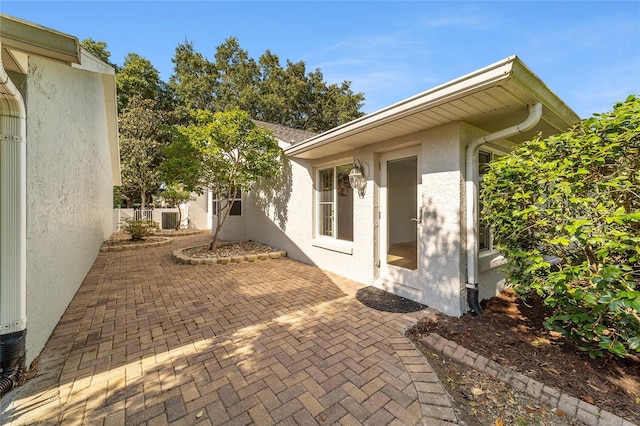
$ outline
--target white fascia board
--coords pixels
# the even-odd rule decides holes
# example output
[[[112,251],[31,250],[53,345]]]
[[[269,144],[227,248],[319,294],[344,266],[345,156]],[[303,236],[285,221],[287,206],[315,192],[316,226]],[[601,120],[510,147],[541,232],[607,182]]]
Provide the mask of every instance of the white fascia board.
[[[284,151],[285,150],[291,146],[291,144],[281,140],[282,139],[276,138],[275,138],[278,144],[278,147]]]
[[[80,63],[80,45],[77,38],[43,26],[4,14],[0,14],[0,35],[3,45],[22,51],[29,54],[33,54],[68,63]]]
[[[513,82],[525,90],[538,102],[542,103],[544,108],[551,111],[569,126],[574,124],[580,120],[579,116],[532,71],[521,61],[517,61],[514,65],[513,69],[512,78]],[[558,130],[563,131],[563,129]]]
[[[470,92],[478,91],[484,87],[492,86],[503,80],[510,78],[514,62],[518,60],[516,56],[511,56],[503,60],[433,88],[414,96],[364,116],[295,145],[284,151],[286,155],[293,156],[332,142],[337,139],[360,132],[374,126],[378,126],[387,122],[392,121],[419,110],[423,110],[450,101]]]
[[[9,67],[5,62],[5,57],[3,56],[2,60],[5,70],[10,71],[14,71],[26,75],[28,71],[28,54],[4,46],[1,50],[2,54],[6,54],[9,63]],[[14,67],[10,67],[11,64]]]
[[[101,60],[85,49],[81,47],[80,50],[81,53],[80,58],[81,59],[79,64],[72,63],[72,67],[84,70],[98,73],[111,75],[115,75],[115,69]]]

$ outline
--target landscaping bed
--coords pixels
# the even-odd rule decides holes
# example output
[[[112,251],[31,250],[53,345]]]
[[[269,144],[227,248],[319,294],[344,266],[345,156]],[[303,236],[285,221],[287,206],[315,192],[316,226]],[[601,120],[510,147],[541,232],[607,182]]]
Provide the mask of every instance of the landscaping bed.
[[[423,318],[407,332],[407,336],[416,343],[431,333],[435,333],[489,359],[536,380],[635,423],[640,425],[640,359],[636,356],[621,358],[607,354],[604,358],[592,359],[571,342],[563,340],[559,334],[544,329],[543,322],[551,313],[536,296],[528,299],[526,304],[512,291],[506,290],[494,298],[483,303],[484,315],[477,317],[467,314],[459,318],[445,316],[440,314]],[[452,368],[440,378],[451,393],[453,385],[478,376],[466,367],[429,355],[431,363],[441,367]],[[462,394],[462,400],[468,402],[459,408],[466,409],[469,416],[480,415],[482,410]],[[503,418],[513,409],[523,409],[532,413],[539,411],[537,406],[522,407],[517,404],[504,404]],[[470,392],[470,385],[466,388],[458,384],[452,392]]]

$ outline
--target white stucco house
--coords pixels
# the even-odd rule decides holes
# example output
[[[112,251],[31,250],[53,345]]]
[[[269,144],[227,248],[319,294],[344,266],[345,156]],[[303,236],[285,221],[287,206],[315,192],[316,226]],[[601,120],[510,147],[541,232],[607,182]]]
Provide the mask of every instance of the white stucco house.
[[[111,234],[113,185],[120,185],[115,78],[114,69],[83,49],[75,37],[6,15],[0,15],[0,349],[3,379],[20,363],[28,366],[40,352],[92,265],[102,244]]]
[[[478,223],[478,191],[479,176],[487,162],[539,133],[546,136],[564,131],[579,120],[578,116],[517,57],[513,56],[320,134],[290,143],[274,129],[274,135],[281,141],[287,159],[282,175],[277,179],[262,183],[241,198],[242,206],[223,232],[223,239],[253,239],[286,250],[289,256],[368,285],[372,285],[430,306],[449,315],[460,316],[471,308],[477,314],[477,301],[495,296],[505,281],[498,268],[506,261],[493,247],[488,226]],[[364,182],[352,189],[349,181],[355,165]]]

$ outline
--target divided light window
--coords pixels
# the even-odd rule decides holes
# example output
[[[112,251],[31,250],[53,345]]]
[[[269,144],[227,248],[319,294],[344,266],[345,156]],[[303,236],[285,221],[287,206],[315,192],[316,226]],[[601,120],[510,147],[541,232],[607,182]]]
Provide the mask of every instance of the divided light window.
[[[351,163],[319,170],[317,186],[318,190],[318,203],[317,207],[318,227],[318,234],[324,236],[347,241],[353,241],[353,190],[349,183],[349,173],[354,164]]]
[[[235,194],[234,201],[228,216],[242,216],[242,190],[237,190]],[[214,215],[217,211],[217,207],[218,199],[214,199],[213,202]],[[224,198],[222,207],[226,206],[226,200]]]

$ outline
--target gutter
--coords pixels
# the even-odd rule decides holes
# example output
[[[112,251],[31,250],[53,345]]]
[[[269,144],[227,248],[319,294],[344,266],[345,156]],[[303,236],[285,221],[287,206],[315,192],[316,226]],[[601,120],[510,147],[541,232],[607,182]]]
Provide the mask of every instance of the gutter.
[[[0,242],[0,396],[4,395],[18,383],[19,376],[25,360],[26,312],[26,110],[23,98],[5,70],[0,53],[0,120],[0,234],[2,238]],[[0,41],[0,52],[3,46]]]
[[[482,309],[479,304],[478,272],[478,259],[479,255],[478,240],[478,213],[477,209],[478,199],[478,184],[479,178],[477,170],[478,166],[478,150],[481,145],[499,139],[507,138],[530,130],[538,124],[542,116],[542,104],[538,102],[529,106],[529,116],[521,123],[487,135],[474,140],[466,147],[466,230],[467,234],[466,241],[467,267],[467,299],[472,314],[476,316],[482,314]]]
[[[81,64],[81,47],[77,38],[73,36],[12,16],[0,13],[0,26],[2,39],[5,46],[19,50],[24,52],[28,52],[54,60],[63,62],[69,64],[73,63],[77,64]]]
[[[348,122],[291,146],[285,150],[285,155],[295,157],[312,150],[381,126],[416,113],[430,109],[447,103],[464,96],[483,90],[488,87],[495,86],[512,77],[514,65],[518,62],[517,56],[510,56],[505,59],[473,72],[440,85],[401,101]]]

